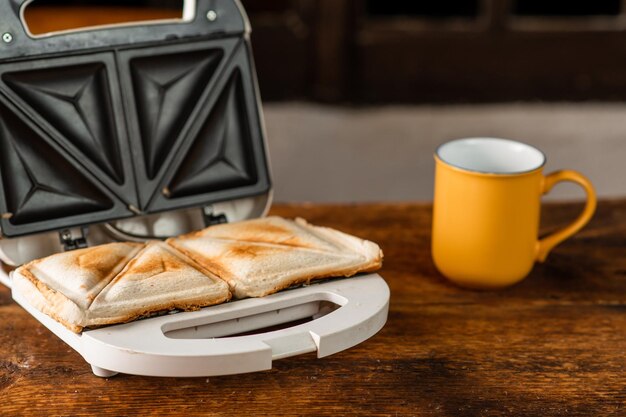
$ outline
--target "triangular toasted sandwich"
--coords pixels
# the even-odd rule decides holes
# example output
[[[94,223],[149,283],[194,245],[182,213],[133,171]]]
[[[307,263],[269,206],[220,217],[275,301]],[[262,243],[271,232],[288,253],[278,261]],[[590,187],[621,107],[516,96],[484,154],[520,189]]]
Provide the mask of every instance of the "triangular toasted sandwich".
[[[162,242],[152,242],[142,249],[114,279],[99,294],[89,308],[87,316],[87,325],[94,326],[127,322],[143,316],[148,316],[158,312],[172,310],[196,310],[202,307],[221,303],[229,300],[231,295],[225,282],[213,276],[184,255]]]
[[[54,318],[75,332],[79,332],[86,323],[86,312],[96,297],[115,277],[144,245],[137,243],[113,243],[61,253],[31,262],[17,269],[14,275],[13,284],[31,305]]]
[[[266,218],[212,226],[204,230],[175,238],[169,239],[168,243],[194,260],[212,273],[227,281],[234,296],[238,298],[253,297],[261,297],[291,286],[309,282],[316,279],[331,277],[350,276],[360,272],[369,272],[380,268],[382,263],[382,252],[376,244],[332,229],[310,225],[302,219],[292,221],[277,217]]]

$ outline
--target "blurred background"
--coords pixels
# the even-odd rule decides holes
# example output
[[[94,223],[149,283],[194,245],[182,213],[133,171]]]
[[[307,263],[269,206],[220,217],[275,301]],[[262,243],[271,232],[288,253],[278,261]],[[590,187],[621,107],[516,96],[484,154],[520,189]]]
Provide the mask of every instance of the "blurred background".
[[[580,170],[592,179],[601,197],[618,197],[626,194],[626,0],[597,0],[582,2],[559,0],[447,0],[406,2],[378,0],[242,0],[253,26],[252,41],[264,106],[276,201],[353,202],[368,201],[431,200],[435,147],[446,140],[471,136],[494,136],[520,140],[540,147],[548,156],[547,171],[563,168]],[[25,12],[30,31],[37,33],[116,22],[177,17],[182,16],[182,0],[35,0]],[[584,194],[574,186],[560,184],[551,199],[580,199]]]

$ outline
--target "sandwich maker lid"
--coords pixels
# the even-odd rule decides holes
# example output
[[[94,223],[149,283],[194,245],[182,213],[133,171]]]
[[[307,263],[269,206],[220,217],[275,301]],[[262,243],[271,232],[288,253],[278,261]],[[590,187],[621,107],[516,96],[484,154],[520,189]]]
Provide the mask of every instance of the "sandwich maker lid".
[[[0,225],[2,237],[16,237],[122,219],[267,194],[271,189],[258,89],[251,52],[247,19],[237,0],[192,0],[194,12],[192,18],[93,28],[33,37],[23,23],[23,9],[31,0],[7,0],[0,3],[0,18],[5,35],[0,43]]]

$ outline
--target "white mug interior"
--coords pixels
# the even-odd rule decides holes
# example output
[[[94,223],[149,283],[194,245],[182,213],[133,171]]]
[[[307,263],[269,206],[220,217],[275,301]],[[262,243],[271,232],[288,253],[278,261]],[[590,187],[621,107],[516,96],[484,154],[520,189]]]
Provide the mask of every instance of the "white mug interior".
[[[451,141],[443,144],[437,149],[436,154],[439,159],[452,166],[462,169],[481,173],[502,174],[518,174],[533,171],[542,167],[545,163],[546,157],[540,150],[532,146],[512,140],[495,138],[465,138]]]

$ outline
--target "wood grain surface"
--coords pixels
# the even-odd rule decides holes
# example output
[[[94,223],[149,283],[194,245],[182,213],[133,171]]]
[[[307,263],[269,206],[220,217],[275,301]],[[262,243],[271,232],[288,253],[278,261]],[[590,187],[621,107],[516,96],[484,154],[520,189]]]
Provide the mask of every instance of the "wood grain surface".
[[[276,361],[270,372],[207,378],[153,378],[121,375],[108,379],[95,378],[82,358],[12,302],[9,291],[0,286],[0,416],[40,415],[44,416],[227,415],[255,416],[268,415],[400,416],[427,415],[456,416],[500,415],[549,416],[564,415],[587,416],[626,415],[626,201],[602,201],[593,222],[575,237],[556,248],[545,264],[537,265],[526,281],[500,292],[482,292],[463,290],[447,282],[434,268],[430,258],[431,206],[412,204],[324,206],[314,205],[277,205],[272,213],[290,217],[301,216],[316,224],[327,225],[380,243],[386,255],[382,273],[392,291],[388,323],[376,336],[354,348],[320,360],[312,354]],[[546,205],[543,214],[543,232],[548,232],[574,218],[582,206],[575,204]]]

